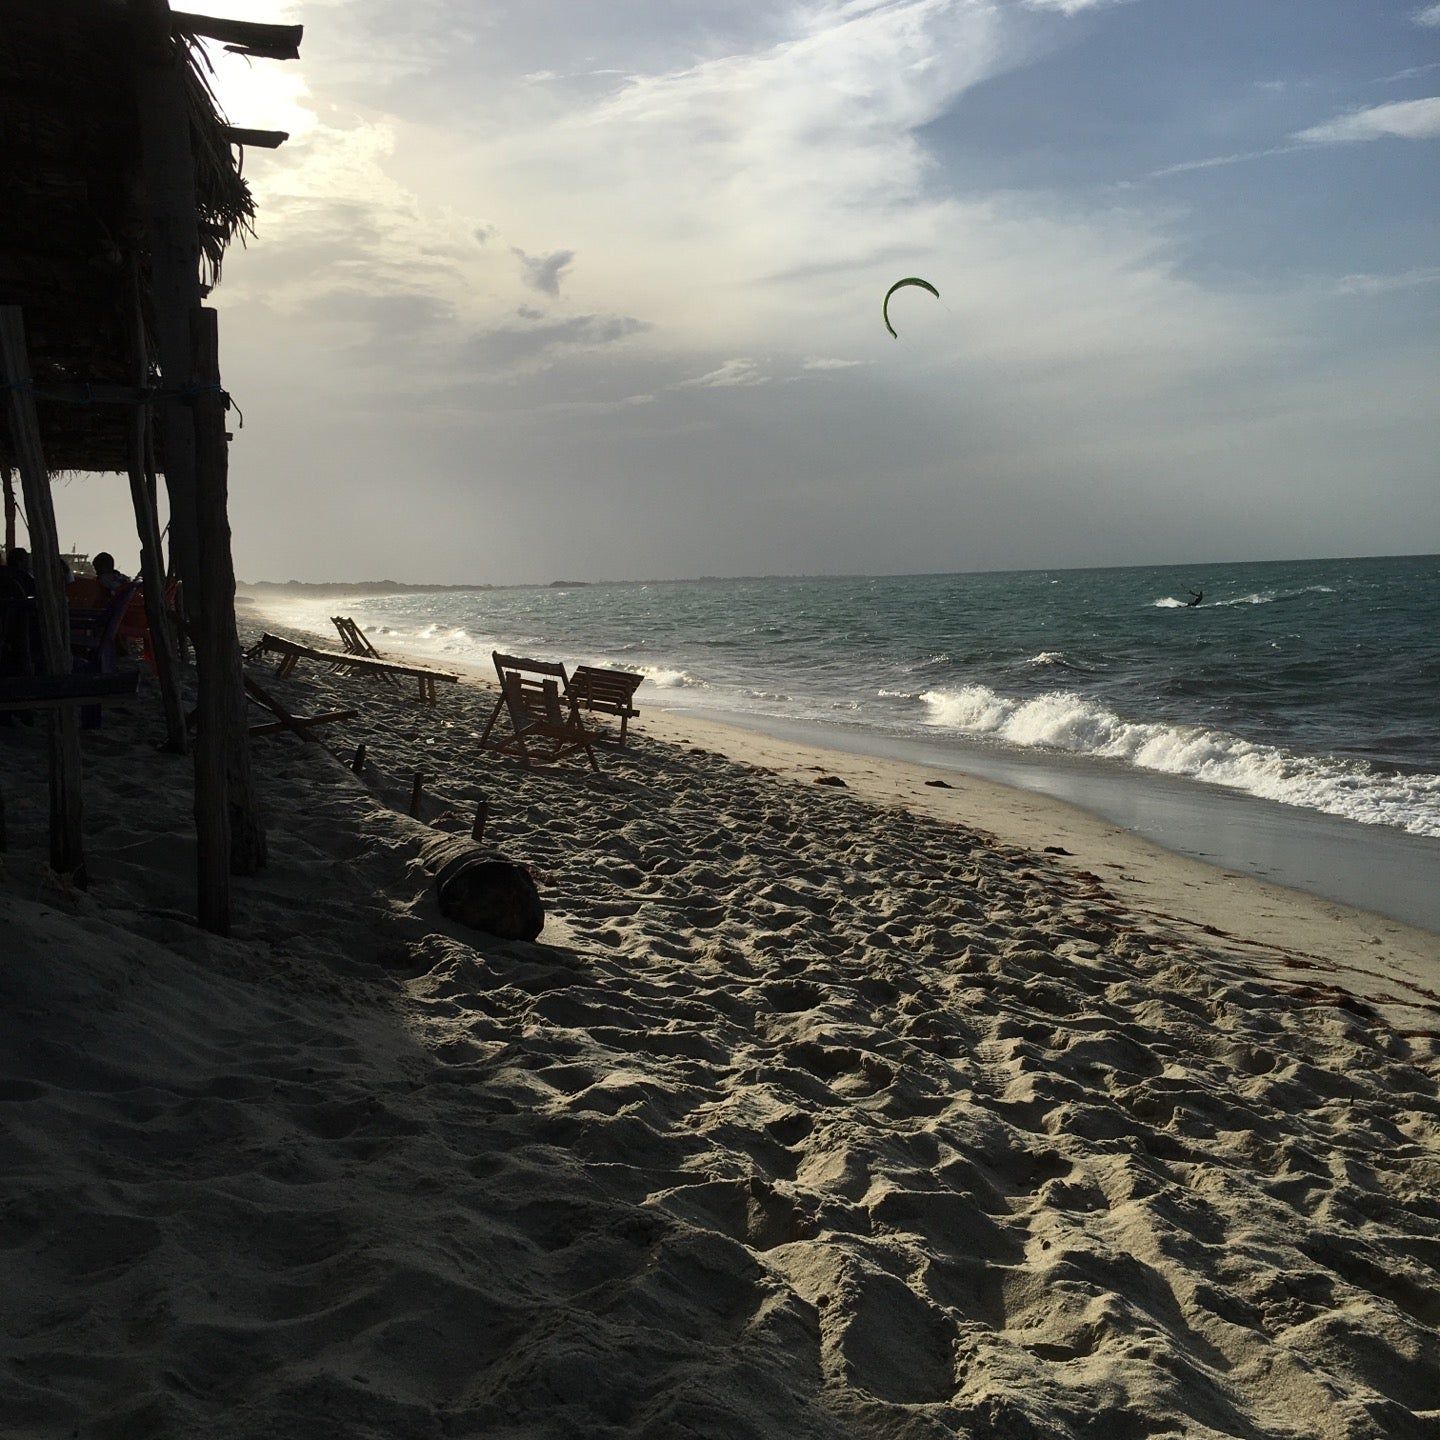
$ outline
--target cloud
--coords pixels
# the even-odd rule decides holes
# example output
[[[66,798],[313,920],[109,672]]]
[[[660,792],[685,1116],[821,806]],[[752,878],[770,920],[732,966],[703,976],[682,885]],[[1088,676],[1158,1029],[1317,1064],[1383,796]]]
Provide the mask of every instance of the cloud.
[[[1024,0],[1026,7],[1031,9],[1056,11],[1069,16],[1091,9],[1108,8],[1119,4],[1128,3],[1128,0]]]
[[[1388,274],[1357,273],[1342,277],[1335,286],[1338,293],[1346,295],[1375,295],[1440,283],[1440,268],[1419,268],[1406,271]]]
[[[1440,96],[1390,103],[1352,111],[1296,133],[1294,139],[1311,144],[1339,144],[1365,142],[1391,137],[1416,140],[1440,137]]]
[[[825,371],[847,369],[863,365],[866,362],[850,359],[828,358],[811,358],[804,361],[802,368],[808,371]]]
[[[1296,152],[1305,147],[1298,145],[1284,145],[1256,150],[1203,158],[1198,160],[1177,163],[1150,172],[1147,178],[1156,179],[1182,174],[1213,169],[1264,158]]]
[[[1440,2],[1429,5],[1415,13],[1413,17],[1415,23],[1425,27],[1440,28]]]
[[[675,388],[744,388],[761,386],[769,383],[771,377],[761,370],[754,361],[747,358],[737,357],[725,361],[717,368],[703,375],[679,382]]]
[[[1389,103],[1355,110],[1295,133],[1290,138],[1292,143],[1173,164],[1151,172],[1148,178],[1154,179],[1222,167],[1269,157],[1296,153],[1319,146],[1367,142],[1384,138],[1427,139],[1440,137],[1440,96],[1409,101]]]
[[[481,331],[470,337],[463,347],[462,360],[484,370],[502,369],[507,366],[531,363],[557,351],[605,347],[648,329],[646,323],[631,316],[587,314],[541,322],[535,321],[522,327],[502,326]]]
[[[576,257],[573,250],[558,250],[544,255],[532,256],[515,246],[512,252],[521,260],[524,283],[533,289],[557,298],[560,291],[560,282]]]

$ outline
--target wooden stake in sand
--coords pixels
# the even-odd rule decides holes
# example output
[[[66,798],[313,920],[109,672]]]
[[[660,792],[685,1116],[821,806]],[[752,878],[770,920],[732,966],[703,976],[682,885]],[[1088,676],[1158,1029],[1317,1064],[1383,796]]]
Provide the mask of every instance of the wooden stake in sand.
[[[488,802],[482,798],[478,803],[474,822],[472,826],[472,839],[477,843],[482,842],[488,818]]]
[[[422,772],[416,771],[414,778],[412,788],[409,811],[410,816],[414,818],[420,818],[426,777]]]
[[[366,746],[365,742],[359,742],[356,747],[350,766],[354,773],[360,774],[364,771],[366,755]]]

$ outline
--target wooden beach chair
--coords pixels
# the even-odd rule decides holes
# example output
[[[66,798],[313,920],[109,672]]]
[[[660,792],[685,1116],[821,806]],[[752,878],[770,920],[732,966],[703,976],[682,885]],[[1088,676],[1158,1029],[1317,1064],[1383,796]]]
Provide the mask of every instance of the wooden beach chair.
[[[351,617],[331,616],[331,621],[339,635],[346,654],[366,657],[377,660],[383,659],[358,624]],[[390,671],[368,671],[373,676],[394,687],[400,683],[398,677]],[[338,672],[347,672],[350,668],[338,662],[334,668]]]
[[[592,747],[592,734],[585,729],[575,697],[571,693],[564,665],[492,653],[501,692],[491,712],[480,741],[481,747],[517,757],[527,770],[535,760],[550,764],[570,753],[584,750],[594,771],[600,768]],[[514,735],[504,737],[494,734],[501,712],[508,713]]]
[[[617,744],[624,747],[628,720],[639,715],[633,704],[633,696],[645,677],[633,672],[581,665],[577,667],[570,679],[567,693],[574,698],[581,710],[615,715],[621,719]]]

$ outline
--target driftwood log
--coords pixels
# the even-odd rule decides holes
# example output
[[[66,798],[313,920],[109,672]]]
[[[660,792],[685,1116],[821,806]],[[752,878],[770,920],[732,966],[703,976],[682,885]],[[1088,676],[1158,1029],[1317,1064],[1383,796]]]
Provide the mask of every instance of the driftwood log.
[[[496,854],[484,851],[459,836],[438,836],[424,847],[425,862],[436,869],[435,889],[442,914],[458,923],[506,939],[534,941],[544,926],[544,905],[534,881],[525,867]]]

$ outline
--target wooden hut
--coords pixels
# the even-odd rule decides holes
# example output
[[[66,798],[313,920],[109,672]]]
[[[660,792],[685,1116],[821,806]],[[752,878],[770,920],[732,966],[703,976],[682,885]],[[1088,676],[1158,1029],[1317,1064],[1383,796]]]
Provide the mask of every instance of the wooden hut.
[[[250,873],[265,863],[265,836],[249,766],[227,509],[227,395],[221,383],[215,311],[201,303],[219,279],[226,247],[249,230],[255,206],[241,170],[242,146],[274,146],[284,135],[230,127],[211,92],[202,36],[265,60],[296,58],[301,28],[213,19],[170,9],[167,0],[0,0],[0,372],[0,466],[19,475],[35,575],[44,665],[54,675],[71,670],[67,617],[49,477],[59,471],[114,471],[128,478],[141,545],[143,577],[171,748],[188,746],[169,622],[162,610],[167,569],[157,520],[156,477],[164,475],[170,510],[170,566],[181,582],[183,618],[197,657],[194,757],[199,919],[218,933],[230,927],[230,873]],[[51,711],[51,864],[57,872],[84,884],[79,745],[74,708]],[[13,510],[8,502],[6,543],[13,543]]]

